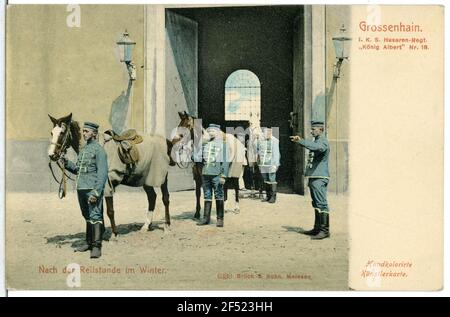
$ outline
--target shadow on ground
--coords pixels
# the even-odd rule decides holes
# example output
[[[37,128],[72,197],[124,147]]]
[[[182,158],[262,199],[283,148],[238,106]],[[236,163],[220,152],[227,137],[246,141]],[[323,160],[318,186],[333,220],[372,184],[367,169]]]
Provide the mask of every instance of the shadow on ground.
[[[76,248],[85,244],[85,232],[82,232],[74,234],[58,235],[51,237],[46,237],[47,244],[51,244],[62,245],[71,244],[71,248]],[[139,231],[142,227],[144,223],[132,223],[128,224],[122,224],[117,226],[117,230],[119,235],[126,235],[133,232]],[[103,241],[109,241],[112,235],[111,227],[107,227],[105,231],[103,237]],[[157,224],[153,223],[150,230],[158,229],[162,230],[164,229]]]
[[[287,231],[287,232],[300,233],[304,230],[300,227],[287,226],[283,226],[281,227]]]
[[[184,211],[186,212],[172,216],[171,215],[171,219],[178,220],[195,220],[193,219],[195,212],[196,211]]]

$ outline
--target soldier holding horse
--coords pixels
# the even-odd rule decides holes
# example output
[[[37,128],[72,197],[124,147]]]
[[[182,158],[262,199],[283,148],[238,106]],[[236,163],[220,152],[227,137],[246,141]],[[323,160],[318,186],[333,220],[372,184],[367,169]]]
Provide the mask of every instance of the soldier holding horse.
[[[140,155],[131,155],[134,159],[131,165],[129,161],[122,161],[118,153],[124,150],[119,148],[122,142],[131,145],[122,135],[117,138],[111,137],[111,134],[105,134],[105,143],[102,147],[94,140],[97,134],[98,125],[87,122],[83,129],[87,144],[80,150],[81,135],[78,123],[72,119],[72,113],[68,116],[56,119],[49,115],[53,125],[51,143],[48,150],[48,155],[51,161],[58,162],[71,147],[78,155],[77,163],[64,162],[64,166],[71,172],[77,173],[77,189],[89,190],[78,197],[84,197],[80,201],[80,205],[83,211],[83,216],[89,216],[89,223],[95,225],[90,229],[86,228],[86,246],[81,247],[78,251],[86,251],[90,249],[93,258],[101,256],[101,246],[98,242],[98,232],[94,227],[103,228],[102,208],[102,197],[105,196],[107,208],[107,213],[111,223],[112,232],[117,236],[118,232],[114,219],[113,194],[116,187],[121,184],[134,187],[143,187],[147,195],[148,209],[145,213],[145,221],[142,231],[147,231],[151,225],[157,197],[154,187],[160,187],[162,192],[162,198],[165,208],[165,231],[170,228],[169,197],[167,182],[168,167],[171,162],[169,155],[172,144],[163,137],[156,135],[148,135],[138,136],[143,141],[132,148]],[[61,166],[64,180],[65,172]],[[87,206],[84,200],[87,196]],[[89,243],[95,239],[96,243]]]
[[[78,155],[77,162],[75,163],[66,159],[64,156],[61,158],[66,169],[72,173],[77,175],[76,184],[78,199],[82,214],[86,221],[86,244],[78,248],[77,251],[83,252],[91,250],[90,258],[97,258],[101,257],[102,238],[104,230],[103,213],[103,201],[102,201],[105,184],[108,178],[108,168],[107,157],[105,151],[97,141],[98,129],[98,124],[89,122],[85,122],[82,132],[86,144],[82,149]]]

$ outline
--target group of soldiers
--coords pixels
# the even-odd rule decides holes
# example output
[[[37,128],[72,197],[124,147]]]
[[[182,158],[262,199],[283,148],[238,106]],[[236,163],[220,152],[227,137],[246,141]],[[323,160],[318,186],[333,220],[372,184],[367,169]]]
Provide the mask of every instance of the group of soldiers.
[[[77,175],[76,184],[78,199],[82,214],[86,222],[86,244],[80,247],[76,251],[84,252],[90,250],[90,258],[97,258],[101,257],[102,238],[104,227],[102,201],[105,184],[108,178],[108,171],[107,156],[101,145],[97,142],[98,124],[90,122],[85,122],[82,132],[86,144],[80,151],[76,163],[63,158],[63,163],[66,169]],[[309,150],[309,157],[306,168],[305,176],[307,177],[315,216],[314,227],[308,231],[301,231],[302,234],[310,235],[311,239],[318,240],[329,237],[329,209],[327,201],[327,187],[329,179],[328,160],[330,150],[328,142],[324,134],[324,123],[315,121],[311,125],[312,140],[303,139],[299,136],[291,136],[289,140]],[[204,199],[204,218],[197,224],[202,225],[209,225],[213,196],[216,201],[217,227],[224,227],[224,185],[226,180],[230,175],[230,163],[228,157],[229,150],[223,138],[221,127],[215,124],[210,124],[206,130],[207,134],[203,140],[202,146],[203,164],[202,175]],[[280,164],[279,140],[272,133],[272,129],[264,128],[262,137],[258,138],[257,150],[258,158],[257,162],[263,179],[266,195],[264,201],[275,204],[277,195],[277,185],[276,174]]]

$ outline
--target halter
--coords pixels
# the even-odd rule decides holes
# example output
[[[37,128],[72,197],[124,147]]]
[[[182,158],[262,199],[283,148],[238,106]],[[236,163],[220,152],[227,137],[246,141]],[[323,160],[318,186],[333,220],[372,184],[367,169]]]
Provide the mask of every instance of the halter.
[[[51,166],[52,161],[50,160],[48,165],[54,179],[59,185],[58,193],[58,197],[61,199],[65,197],[66,196],[67,188],[67,182],[66,178],[71,179],[69,180],[75,181],[70,176],[66,174],[64,165],[62,166],[57,162],[56,161],[57,166],[61,169],[62,174],[61,179],[61,181],[58,181],[53,170],[52,165]],[[66,145],[69,134],[71,134],[70,130],[70,126],[72,122],[71,120],[67,125],[67,129],[68,129],[63,139],[62,143],[52,142],[51,143],[52,145],[59,146],[60,148],[60,153],[59,157],[66,153],[67,147],[67,145]]]
[[[60,148],[60,157],[61,155],[61,154],[65,154],[67,147],[66,142],[67,144],[68,137],[71,133],[70,128],[72,121],[70,121],[67,125],[67,129],[68,129],[63,138],[63,139],[62,143],[55,142],[51,142],[51,145],[59,146]]]

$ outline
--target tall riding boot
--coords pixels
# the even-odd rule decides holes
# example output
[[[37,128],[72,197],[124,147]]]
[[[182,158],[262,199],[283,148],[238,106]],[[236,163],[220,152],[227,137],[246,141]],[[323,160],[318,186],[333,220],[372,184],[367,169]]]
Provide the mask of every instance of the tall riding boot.
[[[266,197],[261,200],[263,202],[268,202],[271,198],[271,185],[267,183],[264,183],[264,185],[266,193]]]
[[[318,240],[330,237],[329,226],[329,213],[327,212],[319,212],[319,219],[320,223],[319,228],[319,233],[311,237],[312,240]]]
[[[212,205],[212,201],[205,201],[204,204],[204,213],[203,220],[200,222],[196,224],[198,225],[207,225],[210,223],[211,209]]]
[[[92,249],[92,232],[91,223],[87,221],[86,224],[86,241],[85,239],[86,244],[79,247],[75,249],[75,252],[85,252]]]
[[[271,187],[271,196],[268,202],[270,203],[274,203],[276,202],[277,188],[277,184],[275,183],[271,184],[269,184],[269,187]]]
[[[104,236],[106,229],[104,224],[104,220],[103,220],[101,228],[101,239],[104,240]]]
[[[217,222],[216,226],[219,227],[223,227],[224,225],[224,201],[222,200],[216,200],[216,206],[217,218]]]
[[[314,210],[315,214],[315,217],[314,226],[312,230],[304,231],[300,231],[300,233],[307,235],[315,235],[319,233],[319,209],[315,208]]]
[[[97,223],[91,225],[93,228],[93,239],[92,248],[90,256],[92,258],[99,258],[101,257],[102,239],[102,228],[103,224],[101,222],[97,222]]]

